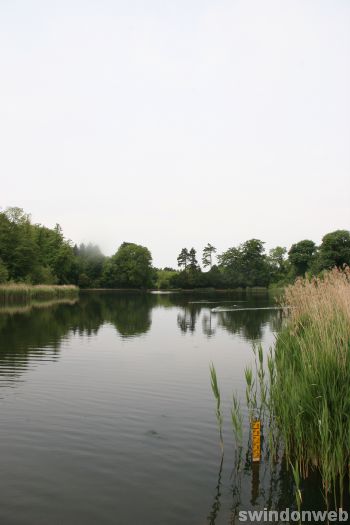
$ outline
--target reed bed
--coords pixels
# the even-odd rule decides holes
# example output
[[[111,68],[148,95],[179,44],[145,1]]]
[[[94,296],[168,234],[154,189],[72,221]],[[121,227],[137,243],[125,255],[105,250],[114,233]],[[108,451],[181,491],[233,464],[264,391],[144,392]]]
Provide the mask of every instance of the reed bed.
[[[332,270],[312,279],[299,279],[285,290],[282,301],[287,317],[283,327],[277,337],[275,346],[266,357],[260,344],[254,348],[255,366],[245,368],[247,414],[250,422],[256,417],[261,421],[266,453],[274,465],[280,459],[286,462],[294,478],[296,502],[299,510],[302,502],[301,480],[309,477],[312,470],[320,474],[326,506],[342,508],[344,491],[350,478],[350,268]],[[234,395],[231,416],[234,435],[238,449],[242,448],[243,417],[238,400]],[[214,366],[210,368],[212,389],[217,402],[217,417],[221,442],[223,417],[220,407],[220,393]]]
[[[297,463],[301,477],[307,477],[311,469],[317,469],[321,474],[326,501],[332,493],[341,506],[345,480],[349,474],[350,452],[350,268],[334,269],[317,278],[297,280],[294,285],[287,287],[283,298],[284,305],[290,308],[288,323],[278,336],[272,361],[273,370],[269,390],[268,406],[272,423],[277,428],[282,440],[287,461]]]
[[[14,302],[27,302],[33,300],[45,300],[76,297],[79,292],[79,288],[73,285],[32,285],[17,283],[5,284],[0,285],[0,302],[4,304]]]

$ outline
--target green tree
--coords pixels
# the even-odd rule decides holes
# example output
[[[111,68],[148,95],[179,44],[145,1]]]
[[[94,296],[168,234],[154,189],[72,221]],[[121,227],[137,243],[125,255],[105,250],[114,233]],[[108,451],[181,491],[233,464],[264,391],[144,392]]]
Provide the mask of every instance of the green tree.
[[[183,270],[173,275],[170,280],[170,284],[172,288],[179,288],[186,289],[201,288],[206,286],[206,282],[203,277],[206,275],[201,272],[200,268],[197,267],[197,269],[192,269],[188,268],[187,270]]]
[[[103,268],[103,264],[105,259],[104,255],[101,253],[100,248],[96,245],[90,243],[87,245],[81,243],[79,247],[73,246],[73,252],[77,258],[78,266],[78,283],[81,288],[95,287],[99,287],[100,283],[100,280]]]
[[[204,249],[203,250],[202,262],[204,268],[208,267],[212,268],[213,260],[212,262],[212,257],[216,251],[216,248],[209,243],[208,243]]]
[[[203,278],[205,287],[217,288],[221,288],[224,286],[224,282],[223,275],[218,266],[217,265],[213,265],[208,272],[203,273]]]
[[[57,251],[55,257],[53,267],[54,274],[57,276],[59,284],[66,284],[76,282],[78,277],[78,268],[77,261],[74,255],[73,249],[68,242],[63,242]]]
[[[170,268],[165,268],[163,269],[158,269],[157,272],[156,287],[159,289],[169,289],[173,287],[172,280],[178,273],[177,271]]]
[[[154,283],[154,274],[152,266],[152,257],[150,251],[145,247],[132,243],[124,242],[119,248],[115,255],[106,260],[104,267],[102,278],[102,282],[106,287],[115,288],[142,288],[151,287]]]
[[[277,246],[277,247],[270,249],[268,257],[268,263],[270,267],[271,279],[275,283],[282,280],[286,278],[288,271],[288,264],[286,259],[287,251],[286,247]]]
[[[53,230],[30,222],[30,216],[20,208],[9,208],[0,214],[0,255],[7,269],[10,279],[17,281],[26,281],[34,284],[43,283],[77,283],[76,258],[69,241],[64,239],[61,228],[57,225]]]
[[[5,209],[5,214],[9,221],[14,224],[21,225],[30,223],[30,214],[25,213],[23,209],[18,207],[9,207]]]
[[[195,288],[199,288],[205,286],[202,273],[197,261],[196,256],[196,250],[192,247],[189,251],[185,248],[183,248],[178,258],[178,262],[179,266],[184,268],[183,270],[172,275],[169,283],[171,287],[176,288],[190,289]]]
[[[7,281],[9,276],[8,270],[7,269],[5,265],[1,259],[0,260],[0,283],[3,283]]]
[[[227,250],[218,256],[219,267],[222,272],[223,285],[226,287],[233,288],[243,286],[244,279],[243,274],[243,268],[242,251],[240,246],[238,247],[232,247]]]
[[[271,265],[277,272],[281,272],[284,270],[286,259],[287,249],[284,247],[278,246],[269,250],[269,260]]]
[[[16,280],[30,280],[30,275],[37,263],[38,249],[35,240],[34,231],[30,221],[30,216],[24,212],[21,208],[13,207],[6,210],[2,215],[0,223],[0,255],[8,270],[10,278]]]
[[[315,243],[311,240],[304,240],[292,245],[288,253],[290,263],[291,263],[295,276],[303,276],[308,271],[309,271],[314,261],[316,252],[316,247]]]
[[[198,262],[196,258],[196,250],[192,247],[189,252],[189,264],[188,266],[191,271],[199,270],[199,267]]]
[[[270,279],[270,275],[267,258],[264,252],[264,242],[258,239],[251,239],[242,244],[241,248],[242,254],[242,268],[245,286],[268,286]]]
[[[78,280],[78,262],[73,248],[70,241],[65,239],[60,225],[58,223],[52,230],[41,225],[34,225],[36,240],[39,250],[38,262],[41,266],[50,270],[50,272],[46,272],[48,279],[51,272],[51,282],[56,282],[60,284],[74,283],[77,284]]]
[[[181,269],[182,266],[186,271],[189,260],[189,253],[187,249],[188,248],[183,248],[177,258],[178,265]]]
[[[344,265],[350,266],[350,232],[347,230],[337,230],[329,233],[324,236],[321,243],[316,263],[316,266],[318,271],[331,268],[335,266],[340,267]]]
[[[31,282],[34,284],[58,284],[58,281],[57,276],[54,275],[50,267],[44,266],[38,264],[35,267],[32,271],[30,277]]]
[[[223,273],[223,278],[226,286],[234,288],[237,287],[268,286],[270,279],[270,273],[267,258],[264,252],[264,242],[257,239],[251,239],[237,247],[230,248],[225,252],[218,256],[219,265]]]

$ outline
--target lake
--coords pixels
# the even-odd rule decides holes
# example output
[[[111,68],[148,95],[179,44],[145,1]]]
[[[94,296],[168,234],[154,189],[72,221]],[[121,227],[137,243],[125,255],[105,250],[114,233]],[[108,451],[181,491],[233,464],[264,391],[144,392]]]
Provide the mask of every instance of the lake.
[[[271,466],[267,458],[252,466],[249,447],[245,448],[239,465],[230,420],[230,409],[234,391],[241,397],[244,410],[245,386],[244,369],[254,361],[253,344],[260,341],[267,352],[281,323],[281,310],[267,309],[276,303],[266,294],[170,294],[99,292],[85,292],[78,301],[0,307],[0,396],[1,416],[0,439],[1,476],[0,487],[0,523],[7,525],[147,524],[186,525],[237,523],[237,510],[295,507],[291,476],[282,464]],[[215,412],[215,401],[211,390],[209,368],[212,362],[216,367],[223,404],[225,453],[222,465]],[[244,439],[248,441],[249,433],[246,426]]]

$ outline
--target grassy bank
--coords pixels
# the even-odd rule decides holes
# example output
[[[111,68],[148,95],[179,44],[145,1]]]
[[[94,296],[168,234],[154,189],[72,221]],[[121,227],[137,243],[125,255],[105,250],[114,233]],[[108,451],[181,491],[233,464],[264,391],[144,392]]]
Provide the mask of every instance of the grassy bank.
[[[286,288],[284,296],[284,304],[290,308],[290,314],[287,324],[278,336],[274,355],[269,363],[271,378],[269,401],[270,416],[282,440],[287,460],[293,463],[297,462],[301,477],[307,477],[311,469],[317,469],[321,474],[325,494],[338,494],[341,501],[345,478],[349,473],[350,449],[350,269],[342,271],[335,269],[321,277],[310,280],[299,280],[293,285]]]
[[[38,285],[16,284],[0,284],[0,302],[4,303],[15,302],[15,301],[26,302],[32,300],[47,300],[65,298],[69,298],[77,296],[79,292],[79,288],[73,285]]]

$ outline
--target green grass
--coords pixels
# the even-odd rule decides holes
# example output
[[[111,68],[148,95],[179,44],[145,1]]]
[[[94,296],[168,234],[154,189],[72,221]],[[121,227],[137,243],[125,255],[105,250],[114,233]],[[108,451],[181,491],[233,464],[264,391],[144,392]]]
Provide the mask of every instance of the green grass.
[[[77,296],[79,292],[79,288],[73,285],[38,285],[16,284],[0,284],[0,302],[4,303],[15,302],[26,302],[32,300],[48,300],[52,299],[73,297]]]

